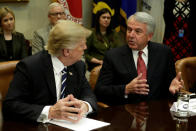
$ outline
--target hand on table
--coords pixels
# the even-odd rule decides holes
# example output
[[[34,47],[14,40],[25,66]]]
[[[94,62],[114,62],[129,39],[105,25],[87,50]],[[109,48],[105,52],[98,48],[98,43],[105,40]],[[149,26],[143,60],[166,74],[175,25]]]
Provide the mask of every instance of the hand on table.
[[[84,115],[85,114],[88,112],[88,105],[84,102],[73,97],[75,96],[71,95],[68,95],[66,98],[62,99],[61,99],[54,105],[50,107],[49,114],[49,119],[57,119],[66,120],[74,123],[79,121]]]

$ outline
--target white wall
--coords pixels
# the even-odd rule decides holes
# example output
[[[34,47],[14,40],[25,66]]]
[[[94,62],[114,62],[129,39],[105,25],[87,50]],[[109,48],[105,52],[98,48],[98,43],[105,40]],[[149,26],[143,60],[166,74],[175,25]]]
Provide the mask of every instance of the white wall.
[[[82,0],[83,2],[82,1],[83,9],[82,7],[83,11],[83,25],[88,28],[92,27],[91,26],[92,18],[92,12],[93,4],[93,0]]]
[[[33,31],[44,26],[48,23],[47,12],[48,6],[51,1],[52,0],[29,0],[29,2],[19,3],[0,3],[0,7],[6,6],[10,8],[14,11],[16,19],[16,30],[19,32],[23,33],[27,39],[32,39],[32,37]],[[91,23],[92,1],[94,0],[83,0],[82,5],[83,3],[83,23],[85,27],[90,27]]]

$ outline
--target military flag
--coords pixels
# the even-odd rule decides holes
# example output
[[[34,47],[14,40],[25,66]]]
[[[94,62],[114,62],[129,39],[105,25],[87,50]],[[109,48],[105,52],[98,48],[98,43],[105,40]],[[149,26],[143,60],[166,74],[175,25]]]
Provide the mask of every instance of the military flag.
[[[78,23],[81,24],[82,24],[82,0],[52,0],[60,3],[64,6],[65,10],[66,18],[73,21]]]

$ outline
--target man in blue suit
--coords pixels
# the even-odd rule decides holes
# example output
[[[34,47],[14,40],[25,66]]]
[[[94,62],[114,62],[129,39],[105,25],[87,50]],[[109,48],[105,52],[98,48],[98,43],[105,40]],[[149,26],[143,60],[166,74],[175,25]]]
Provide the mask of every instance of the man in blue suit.
[[[175,78],[175,68],[171,50],[170,48],[162,44],[151,42],[150,39],[152,38],[155,27],[155,23],[153,17],[148,14],[144,12],[137,12],[128,18],[126,39],[128,44],[111,50],[106,53],[101,71],[95,88],[95,92],[97,97],[99,101],[102,101],[110,105],[139,102],[140,101],[167,98],[169,94],[169,90],[174,95],[183,85],[183,81],[181,80],[181,76],[180,72]],[[139,50],[143,52],[141,56],[145,64],[146,72],[142,74],[137,72],[137,66],[138,54]]]
[[[4,102],[3,103],[3,110],[4,118],[8,119],[11,118],[33,121],[41,122],[45,122],[49,119],[58,119],[67,120],[71,122],[76,122],[80,120],[83,116],[96,111],[97,108],[95,95],[93,93],[85,76],[85,70],[86,72],[85,64],[80,60],[86,48],[86,38],[90,35],[91,31],[74,22],[64,20],[60,20],[52,29],[49,36],[49,40],[45,50],[40,52],[21,61],[17,64],[15,74],[13,80],[11,84]],[[61,92],[61,80],[63,75],[62,71],[65,67],[67,76],[65,81],[66,83],[65,90]],[[65,97],[61,99],[61,94],[64,94]]]

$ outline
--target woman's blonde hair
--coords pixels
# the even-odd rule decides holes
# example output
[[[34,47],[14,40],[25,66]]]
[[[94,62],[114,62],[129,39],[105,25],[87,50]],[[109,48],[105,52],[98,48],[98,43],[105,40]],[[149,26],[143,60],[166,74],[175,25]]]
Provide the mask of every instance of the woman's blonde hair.
[[[68,49],[74,49],[81,40],[87,38],[91,33],[91,31],[82,26],[81,25],[69,20],[59,20],[55,26],[51,29],[49,36],[48,43],[45,47],[46,50],[48,50],[49,54],[56,55],[54,56],[59,56],[61,52],[61,50],[65,48]]]
[[[3,18],[9,13],[14,17],[14,21],[15,20],[15,16],[14,13],[10,8],[6,7],[2,7],[1,9],[0,7],[0,33],[3,33],[2,27],[2,23],[1,23]],[[15,22],[14,24],[14,28],[13,32],[15,32]]]

